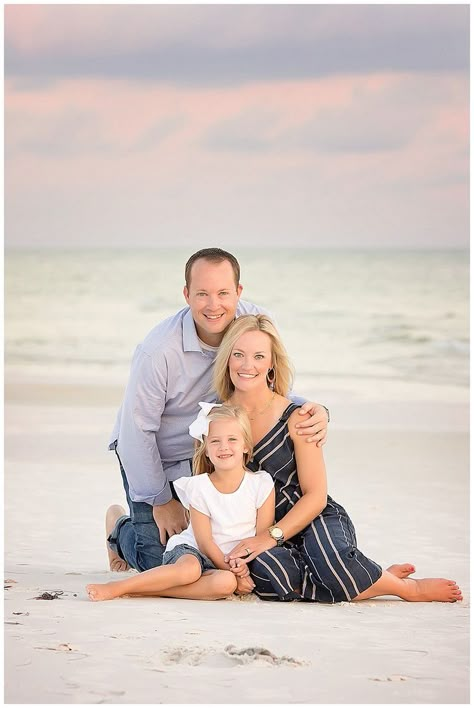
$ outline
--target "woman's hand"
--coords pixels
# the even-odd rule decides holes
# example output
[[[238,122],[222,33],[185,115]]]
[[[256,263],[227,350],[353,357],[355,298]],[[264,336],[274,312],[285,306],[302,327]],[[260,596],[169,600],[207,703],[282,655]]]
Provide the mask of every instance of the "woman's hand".
[[[316,403],[307,401],[297,412],[301,415],[310,414],[310,418],[296,424],[297,431],[298,435],[306,436],[306,443],[316,442],[318,448],[325,444],[327,435],[327,430],[329,419],[329,413],[325,407]]]
[[[248,563],[257,557],[259,554],[276,546],[276,542],[267,531],[252,537],[244,539],[237,544],[224,558],[225,562],[229,563],[235,559],[242,558]]]

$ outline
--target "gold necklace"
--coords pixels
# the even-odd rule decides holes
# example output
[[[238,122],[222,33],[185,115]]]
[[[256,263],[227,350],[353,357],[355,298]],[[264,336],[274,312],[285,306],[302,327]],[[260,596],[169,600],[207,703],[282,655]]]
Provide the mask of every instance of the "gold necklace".
[[[254,417],[251,417],[248,411],[247,412],[250,421],[254,421],[256,417],[262,414],[269,408],[273,401],[275,397],[275,393],[274,391],[270,399],[263,409],[255,413]]]

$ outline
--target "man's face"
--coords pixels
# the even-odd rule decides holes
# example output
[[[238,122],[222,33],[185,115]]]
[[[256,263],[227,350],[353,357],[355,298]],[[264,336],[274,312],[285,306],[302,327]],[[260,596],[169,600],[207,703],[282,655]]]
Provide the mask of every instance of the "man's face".
[[[225,331],[235,318],[237,305],[242,291],[242,285],[236,287],[233,269],[228,261],[213,263],[203,259],[199,259],[192,265],[189,291],[185,285],[183,292],[185,299],[191,310],[199,338],[209,346],[219,346]]]

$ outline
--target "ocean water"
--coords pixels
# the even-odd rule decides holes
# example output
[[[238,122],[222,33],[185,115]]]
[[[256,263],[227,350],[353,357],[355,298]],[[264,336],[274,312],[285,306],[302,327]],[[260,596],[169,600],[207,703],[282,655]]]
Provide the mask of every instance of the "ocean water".
[[[267,307],[274,315],[297,372],[295,388],[300,393],[337,390],[353,396],[385,397],[399,390],[402,397],[409,389],[415,397],[424,391],[437,392],[443,400],[467,401],[469,378],[469,253],[458,251],[412,251],[234,250],[242,266],[243,298]],[[191,252],[178,249],[147,251],[7,251],[5,257],[5,360],[7,381],[9,371],[39,380],[95,380],[125,385],[133,349],[153,325],[183,306],[184,263]]]

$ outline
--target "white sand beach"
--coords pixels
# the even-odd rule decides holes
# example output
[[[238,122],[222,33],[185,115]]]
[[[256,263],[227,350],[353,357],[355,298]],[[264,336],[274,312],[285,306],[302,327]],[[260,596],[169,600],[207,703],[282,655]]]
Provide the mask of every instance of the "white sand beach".
[[[465,703],[469,701],[468,437],[466,404],[444,408],[440,401],[396,402],[382,406],[352,403],[350,413],[333,406],[329,440],[325,448],[330,494],[347,508],[355,523],[360,548],[385,566],[395,562],[414,562],[418,576],[442,576],[455,579],[464,591],[464,601],[456,604],[409,604],[394,598],[336,605],[264,603],[254,597],[209,603],[183,600],[126,598],[100,604],[88,601],[84,585],[118,577],[107,569],[103,521],[106,506],[125,499],[113,454],[106,451],[106,442],[121,395],[120,387],[42,385],[6,374],[5,577],[5,702],[30,704],[215,703]],[[51,601],[33,599],[44,591],[64,593]]]

